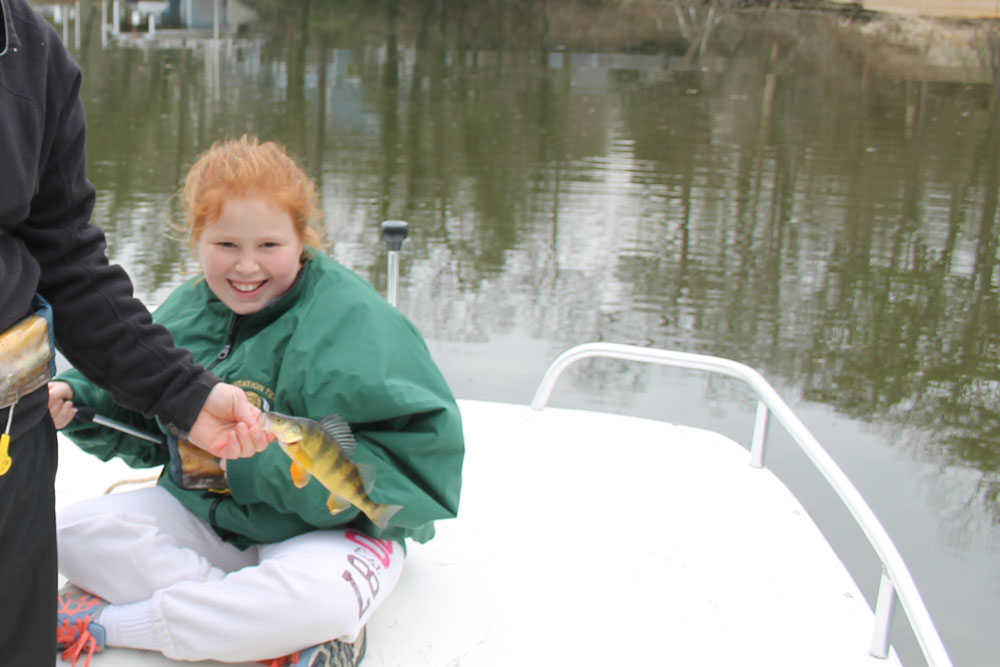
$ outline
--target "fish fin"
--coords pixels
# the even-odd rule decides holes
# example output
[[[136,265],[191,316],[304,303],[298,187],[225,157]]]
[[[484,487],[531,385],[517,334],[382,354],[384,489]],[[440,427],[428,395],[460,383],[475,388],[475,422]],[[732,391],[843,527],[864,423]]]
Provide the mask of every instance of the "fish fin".
[[[374,466],[370,464],[360,463],[355,464],[362,482],[363,487],[366,494],[370,494],[374,486],[376,472]]]
[[[352,506],[350,502],[331,493],[327,502],[327,506],[331,515],[335,515]]]
[[[390,519],[403,508],[399,505],[376,505],[376,508],[368,517],[375,525],[382,529],[386,528]]]
[[[310,473],[302,466],[298,462],[292,461],[290,468],[290,474],[294,485],[300,489],[306,486],[310,478]]]
[[[329,415],[318,421],[321,428],[332,438],[336,441],[344,455],[351,459],[356,448],[356,442],[350,426],[343,418],[338,415]]]

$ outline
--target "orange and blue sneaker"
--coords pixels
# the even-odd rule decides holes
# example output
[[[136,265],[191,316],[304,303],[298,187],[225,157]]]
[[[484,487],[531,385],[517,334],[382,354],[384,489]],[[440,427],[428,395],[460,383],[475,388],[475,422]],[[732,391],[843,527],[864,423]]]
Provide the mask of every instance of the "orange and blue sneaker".
[[[71,662],[74,667],[82,654],[86,653],[85,667],[89,667],[91,655],[99,653],[105,648],[105,629],[94,620],[103,608],[109,604],[105,600],[86,592],[72,584],[68,584],[59,591],[57,607],[57,648],[63,651],[62,656],[63,660]]]
[[[351,643],[333,640],[305,649],[283,657],[260,662],[268,667],[355,667],[360,664],[364,657],[366,649],[366,631],[363,627],[355,642]]]

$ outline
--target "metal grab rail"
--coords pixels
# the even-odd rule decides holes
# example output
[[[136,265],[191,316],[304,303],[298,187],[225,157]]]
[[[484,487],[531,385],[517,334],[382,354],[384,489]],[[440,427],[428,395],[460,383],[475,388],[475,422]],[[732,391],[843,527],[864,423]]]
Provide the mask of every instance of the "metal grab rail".
[[[772,412],[844,503],[882,562],[882,572],[876,602],[875,621],[870,654],[878,658],[887,658],[889,651],[892,618],[897,596],[905,611],[913,632],[930,667],[953,667],[951,660],[915,583],[897,548],[865,500],[835,462],[774,389],[758,372],[745,365],[726,358],[608,343],[588,343],[571,348],[559,356],[550,366],[540,383],[531,403],[532,410],[540,410],[545,407],[559,377],[569,365],[586,358],[599,357],[622,359],[717,373],[742,380],[753,390],[758,401],[751,445],[751,464],[762,468],[768,416]]]

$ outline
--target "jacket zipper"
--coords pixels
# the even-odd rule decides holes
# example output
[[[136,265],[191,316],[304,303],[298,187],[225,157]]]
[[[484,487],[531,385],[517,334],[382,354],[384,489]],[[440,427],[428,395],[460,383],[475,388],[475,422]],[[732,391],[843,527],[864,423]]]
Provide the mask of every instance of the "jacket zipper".
[[[211,370],[219,363],[227,359],[235,345],[237,333],[239,326],[242,321],[242,316],[234,313],[230,321],[228,335],[225,344],[216,357],[208,367],[207,370]],[[223,539],[231,538],[235,538],[236,534],[220,527],[216,520],[216,515],[219,505],[225,500],[232,497],[227,495],[214,499],[209,509],[209,523]]]
[[[213,361],[206,369],[211,370],[219,363],[227,358],[235,345],[237,331],[242,320],[240,315],[234,314],[229,325],[229,331],[226,342],[224,346]]]

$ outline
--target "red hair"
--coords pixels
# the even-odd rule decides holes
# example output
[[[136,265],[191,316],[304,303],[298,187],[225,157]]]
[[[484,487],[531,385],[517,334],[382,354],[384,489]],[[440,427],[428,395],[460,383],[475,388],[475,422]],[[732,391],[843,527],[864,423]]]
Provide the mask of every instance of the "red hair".
[[[286,153],[283,147],[273,142],[259,143],[257,138],[245,135],[239,139],[216,143],[201,155],[189,170],[182,193],[182,203],[186,211],[190,247],[195,248],[205,228],[219,217],[227,199],[232,196],[258,196],[268,200],[289,214],[299,239],[305,245],[320,247],[322,242],[316,224],[324,214],[318,207],[318,196],[314,185],[302,168]]]

